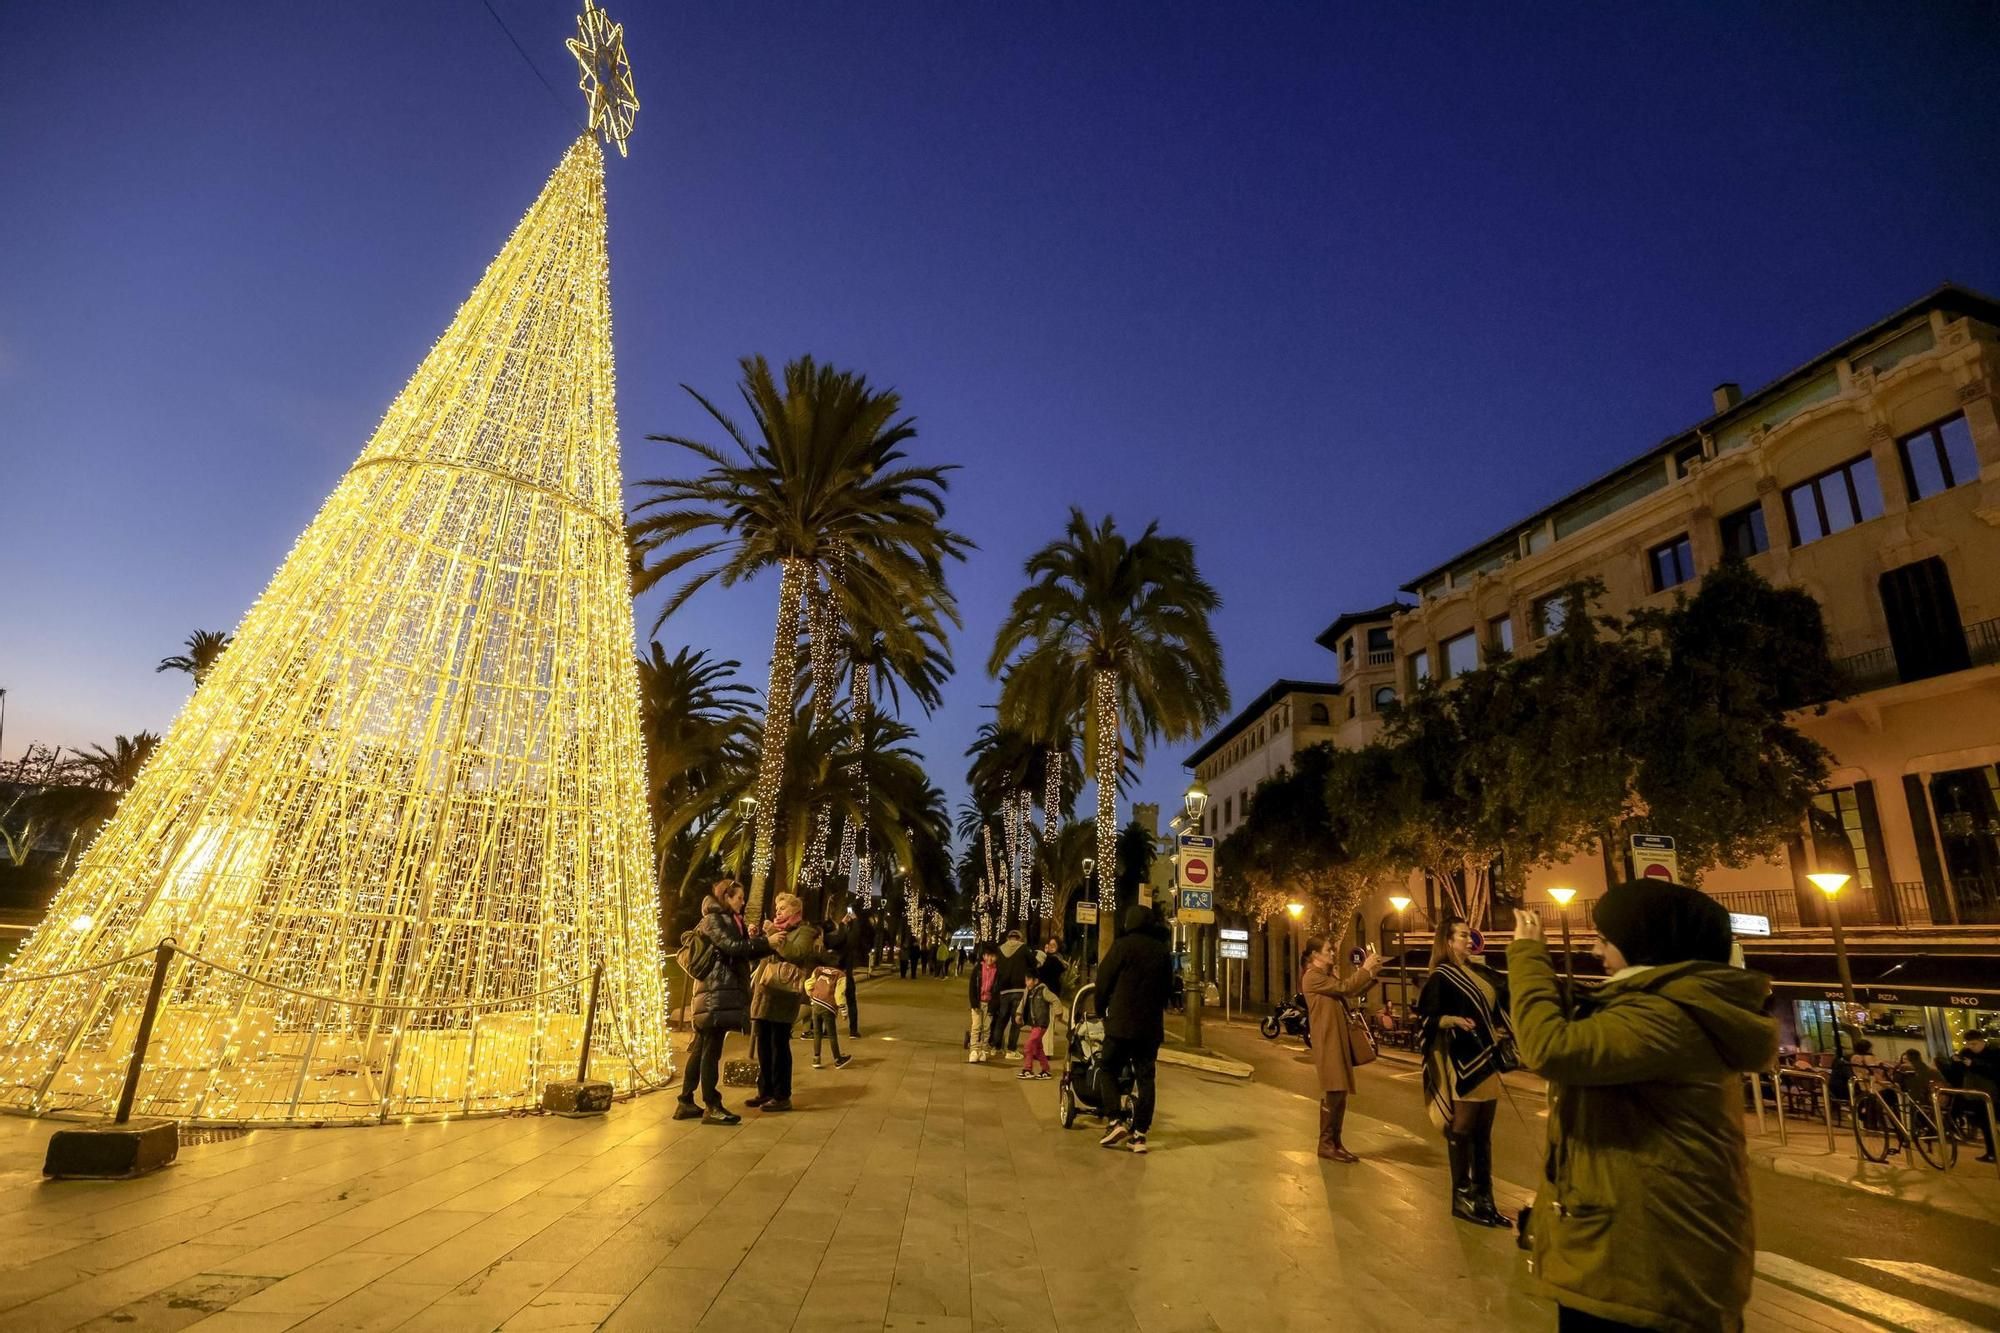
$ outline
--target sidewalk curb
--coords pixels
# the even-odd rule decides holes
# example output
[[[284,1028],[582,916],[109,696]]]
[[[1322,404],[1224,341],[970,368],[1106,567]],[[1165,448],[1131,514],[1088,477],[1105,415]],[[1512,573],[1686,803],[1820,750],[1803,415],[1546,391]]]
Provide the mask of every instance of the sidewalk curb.
[[[1172,1064],[1246,1080],[1252,1079],[1254,1068],[1248,1063],[1213,1054],[1203,1054],[1163,1045],[1158,1054],[1158,1061],[1163,1064]]]
[[[1880,1181],[1859,1178],[1850,1170],[1841,1170],[1832,1163],[1848,1164],[1846,1158],[1838,1154],[1825,1158],[1802,1157],[1752,1142],[1749,1153],[1752,1164],[1780,1175],[1839,1186],[1931,1211],[1946,1213],[1985,1223],[2000,1223],[2000,1205],[1985,1203],[1963,1190],[1940,1197],[1922,1197],[1905,1192],[1901,1183],[1926,1184],[1935,1179],[1941,1184],[1950,1184],[1950,1178],[1893,1168],[1875,1168],[1883,1177]]]

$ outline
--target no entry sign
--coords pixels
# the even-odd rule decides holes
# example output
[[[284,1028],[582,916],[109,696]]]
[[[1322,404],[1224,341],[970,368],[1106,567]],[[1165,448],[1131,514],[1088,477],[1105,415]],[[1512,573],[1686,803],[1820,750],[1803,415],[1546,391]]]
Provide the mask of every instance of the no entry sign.
[[[1179,876],[1182,886],[1198,889],[1212,889],[1215,876],[1214,867],[1214,840],[1211,836],[1183,834],[1179,839]]]

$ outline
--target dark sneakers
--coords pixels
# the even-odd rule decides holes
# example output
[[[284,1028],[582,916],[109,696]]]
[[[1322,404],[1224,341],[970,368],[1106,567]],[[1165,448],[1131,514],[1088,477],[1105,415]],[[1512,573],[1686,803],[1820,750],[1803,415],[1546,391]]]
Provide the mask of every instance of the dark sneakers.
[[[745,1100],[745,1105],[752,1108],[758,1108],[762,1106],[772,1099],[764,1095],[760,1094]]]
[[[699,1118],[702,1114],[701,1110],[691,1101],[677,1099],[675,1108],[671,1118],[676,1121]]]
[[[702,1123],[706,1125],[727,1126],[734,1126],[741,1123],[741,1117],[729,1111],[725,1108],[719,1106],[711,1108],[702,1115]]]
[[[853,1054],[844,1054],[836,1057],[834,1064],[835,1069],[843,1069],[854,1060]]]
[[[1114,1147],[1127,1138],[1131,1133],[1129,1124],[1121,1120],[1112,1122],[1109,1126],[1099,1142],[1101,1147],[1110,1148]]]
[[[793,1109],[789,1099],[781,1099],[775,1098],[763,1101],[759,1109],[764,1113],[779,1113],[788,1112]]]

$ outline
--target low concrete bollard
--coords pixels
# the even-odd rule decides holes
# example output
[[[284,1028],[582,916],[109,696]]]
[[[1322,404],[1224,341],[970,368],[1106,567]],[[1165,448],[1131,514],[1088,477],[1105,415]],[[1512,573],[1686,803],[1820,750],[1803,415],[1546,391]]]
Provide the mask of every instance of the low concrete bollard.
[[[58,1130],[49,1141],[42,1174],[52,1179],[127,1179],[147,1173],[175,1161],[179,1147],[178,1123],[170,1119],[140,1118],[121,1123]]]

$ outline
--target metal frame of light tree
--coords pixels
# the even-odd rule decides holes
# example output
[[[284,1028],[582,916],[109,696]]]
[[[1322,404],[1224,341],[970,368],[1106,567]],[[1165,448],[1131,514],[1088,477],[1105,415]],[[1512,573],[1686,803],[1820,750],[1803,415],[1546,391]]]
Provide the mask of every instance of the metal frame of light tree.
[[[142,1104],[154,1113],[222,1120],[339,1119],[506,1110],[534,1103],[547,1072],[574,1063],[590,971],[603,965],[611,1029],[625,1051],[601,1051],[594,1067],[629,1091],[665,1079],[669,1065],[615,416],[601,151],[579,139],[292,551],[0,983],[0,1100],[16,1110],[98,1110],[115,1098],[141,973],[111,961],[171,936],[182,950],[159,1017]]]

